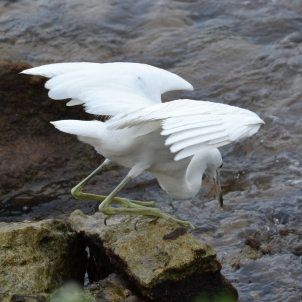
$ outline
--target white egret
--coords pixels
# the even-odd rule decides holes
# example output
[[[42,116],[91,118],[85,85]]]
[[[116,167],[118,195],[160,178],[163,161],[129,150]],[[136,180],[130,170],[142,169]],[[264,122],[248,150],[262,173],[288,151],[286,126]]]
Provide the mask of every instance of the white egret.
[[[101,201],[99,210],[108,216],[119,214],[136,215],[170,218],[185,227],[189,226],[194,229],[190,222],[177,219],[157,209],[154,202],[135,201],[116,197],[118,193],[127,183],[145,170],[151,172],[157,179],[160,185],[169,195],[178,200],[191,199],[195,196],[201,187],[203,173],[216,187],[217,197],[222,207],[222,200],[219,177],[219,172],[222,165],[221,153],[216,148],[255,134],[264,122],[253,112],[236,107],[223,104],[183,99],[165,103],[161,103],[161,94],[173,90],[193,90],[192,85],[177,75],[149,65],[134,63],[62,63],[47,65],[26,70],[21,73],[48,77],[45,87],[50,90],[49,97],[56,100],[71,98],[67,106],[83,104],[86,111],[91,114],[111,116],[106,122],[96,120],[92,121],[64,120],[52,122],[55,127],[64,132],[76,135],[80,140],[93,146],[95,150],[106,158],[102,165],[70,191],[76,199],[89,199]],[[107,196],[83,193],[82,189],[88,181],[103,169],[111,161],[131,169],[129,173],[117,187]],[[119,204],[118,208],[109,207],[110,203]]]

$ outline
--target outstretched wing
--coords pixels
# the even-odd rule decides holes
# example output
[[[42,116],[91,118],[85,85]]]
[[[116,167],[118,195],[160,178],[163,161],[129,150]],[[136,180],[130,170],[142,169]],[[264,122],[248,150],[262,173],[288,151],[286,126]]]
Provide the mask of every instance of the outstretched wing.
[[[73,105],[84,104],[86,111],[93,114],[102,115],[110,115],[114,117],[106,123],[111,130],[144,125],[138,130],[137,135],[142,135],[155,130],[159,127],[158,122],[160,122],[163,130],[161,134],[167,136],[166,145],[170,146],[171,152],[178,152],[174,159],[178,160],[191,156],[203,149],[216,148],[230,143],[241,138],[253,135],[264,122],[253,112],[233,106],[207,102],[188,100],[178,100],[166,103],[161,103],[161,93],[173,90],[193,90],[192,85],[178,76],[169,72],[149,65],[134,63],[62,63],[47,65],[26,70],[21,73],[50,77],[45,86],[49,89],[49,96],[54,99],[64,99],[71,98],[67,105]]]
[[[157,104],[148,107],[137,111],[118,120],[112,120],[109,124],[108,129],[114,130],[129,127],[137,126],[153,122],[161,122],[163,131],[160,134],[168,136],[165,144],[170,146],[170,150],[174,153],[179,152],[175,157],[176,161],[191,156],[204,149],[210,149],[219,147],[230,143],[242,138],[255,134],[264,122],[253,112],[233,106],[222,104],[202,101],[186,100],[177,100],[172,102]]]
[[[88,113],[99,115],[108,115],[112,116],[120,114],[130,113],[135,111],[157,103],[161,103],[161,94],[168,91],[175,90],[193,90],[192,85],[180,77],[167,71],[146,64],[130,63],[106,63],[102,64],[94,63],[57,63],[29,69],[21,72],[25,74],[39,75],[51,78],[47,81],[45,86],[49,90],[49,97],[56,100],[72,98],[66,105],[72,106],[84,103],[85,109]]]

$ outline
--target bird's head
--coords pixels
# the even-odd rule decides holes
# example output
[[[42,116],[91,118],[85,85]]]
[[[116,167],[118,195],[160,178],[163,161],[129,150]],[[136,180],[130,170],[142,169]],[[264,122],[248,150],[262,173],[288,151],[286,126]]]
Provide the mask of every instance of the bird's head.
[[[223,199],[221,191],[220,178],[220,170],[223,165],[223,163],[221,155],[218,149],[213,149],[209,154],[209,156],[207,162],[207,167],[205,171],[205,174],[208,179],[213,186],[218,200],[221,207],[223,207]]]

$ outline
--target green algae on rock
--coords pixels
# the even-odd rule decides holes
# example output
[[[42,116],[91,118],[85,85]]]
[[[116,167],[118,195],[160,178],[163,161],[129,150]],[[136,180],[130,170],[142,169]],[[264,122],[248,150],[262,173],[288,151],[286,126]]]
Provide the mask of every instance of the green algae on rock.
[[[217,258],[216,253],[212,247],[204,242],[192,239],[187,232],[180,232],[176,230],[180,227],[171,220],[159,219],[140,223],[136,231],[134,227],[134,221],[131,217],[125,218],[115,218],[115,223],[107,227],[103,222],[105,216],[99,212],[91,216],[86,216],[81,211],[77,210],[71,214],[68,222],[70,229],[82,235],[90,251],[89,269],[91,281],[99,280],[114,272],[122,274],[136,292],[151,301],[191,301],[197,297],[202,296],[218,297],[222,294],[230,295],[233,301],[237,300],[237,291],[220,273],[221,265]]]
[[[62,221],[53,219],[39,222],[0,223],[0,295],[0,300],[4,302],[9,301],[13,295],[22,297],[40,295],[49,292],[63,284],[66,280],[73,279],[83,282],[86,261],[85,248],[81,241],[75,233],[68,232],[66,225]]]

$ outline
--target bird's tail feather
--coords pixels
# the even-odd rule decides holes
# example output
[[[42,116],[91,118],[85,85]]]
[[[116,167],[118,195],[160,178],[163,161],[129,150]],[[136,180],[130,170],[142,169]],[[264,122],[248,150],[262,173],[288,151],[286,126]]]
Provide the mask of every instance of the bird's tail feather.
[[[97,141],[100,141],[102,137],[103,130],[105,127],[103,122],[94,120],[95,121],[90,121],[68,120],[61,120],[59,121],[51,122],[57,129],[63,132],[75,135],[79,136],[78,137],[78,139],[91,145],[95,146],[97,145]]]

